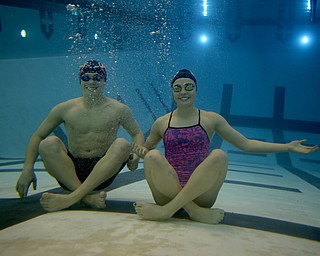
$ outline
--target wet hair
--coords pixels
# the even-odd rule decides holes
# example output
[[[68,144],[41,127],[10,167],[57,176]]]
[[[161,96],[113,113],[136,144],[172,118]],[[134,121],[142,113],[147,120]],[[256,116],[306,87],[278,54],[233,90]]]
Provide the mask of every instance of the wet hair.
[[[81,76],[86,73],[97,73],[101,75],[104,79],[105,82],[107,78],[107,76],[106,69],[102,63],[95,60],[89,60],[81,66],[80,65],[79,75],[79,79],[81,79]]]
[[[177,79],[182,78],[188,78],[192,80],[197,84],[196,79],[192,72],[191,71],[186,69],[181,69],[183,70],[179,70],[172,79],[171,82],[171,87]]]

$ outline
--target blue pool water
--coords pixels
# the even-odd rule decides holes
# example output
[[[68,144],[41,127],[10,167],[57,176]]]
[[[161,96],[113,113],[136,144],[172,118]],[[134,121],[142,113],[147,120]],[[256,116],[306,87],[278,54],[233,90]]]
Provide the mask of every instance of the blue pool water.
[[[169,82],[178,69],[187,68],[194,72],[198,83],[197,104],[199,108],[220,113],[238,130],[248,137],[267,141],[286,142],[295,139],[307,139],[307,144],[320,144],[320,112],[319,107],[320,85],[320,26],[319,5],[308,8],[308,1],[271,1],[267,0],[249,1],[224,0],[192,1],[173,0],[151,1],[117,1],[77,1],[80,6],[64,1],[17,1],[0,3],[0,58],[1,90],[0,112],[1,122],[0,158],[4,160],[23,159],[26,145],[31,135],[53,106],[68,99],[81,96],[78,74],[79,66],[90,59],[100,60],[107,67],[108,79],[104,95],[120,100],[129,106],[146,136],[156,118],[172,110],[173,103]],[[320,186],[320,152],[310,155],[278,155],[270,162],[278,165],[319,190]],[[223,144],[218,136],[213,136],[211,148],[222,147],[229,153],[231,161],[255,164],[270,164],[269,158],[244,155],[231,146]],[[65,133],[62,125],[56,133],[61,137]],[[122,129],[118,136],[129,137]],[[24,39],[20,33],[23,28],[26,34]]]
[[[301,132],[312,130],[312,134],[319,134],[320,113],[319,109],[320,81],[319,66],[320,33],[318,16],[311,22],[310,12],[307,8],[308,1],[296,1],[289,6],[280,7],[271,1],[258,1],[254,4],[247,1],[237,5],[234,1],[208,1],[205,9],[203,1],[182,1],[168,1],[125,2],[84,1],[80,6],[69,6],[61,1],[55,4],[50,4],[46,12],[39,12],[42,3],[19,6],[19,0],[16,4],[0,5],[1,29],[0,35],[1,45],[0,54],[1,90],[1,137],[0,157],[23,157],[25,145],[30,135],[48,112],[55,104],[70,98],[80,96],[80,89],[77,77],[78,67],[88,59],[98,59],[107,66],[109,76],[105,95],[120,99],[131,107],[137,120],[146,134],[155,118],[169,111],[172,104],[171,93],[168,86],[171,78],[178,69],[187,68],[193,71],[198,81],[197,106],[204,109],[221,112],[223,88],[224,84],[233,84],[232,91],[228,96],[230,101],[229,115],[268,118],[267,122],[255,119],[242,122],[240,126],[260,127],[278,124],[273,122],[276,87],[284,88],[281,117],[286,121],[285,130]],[[310,134],[308,138],[310,143],[319,144],[317,137]],[[300,40],[303,35],[309,36],[309,43],[302,45]],[[20,29],[25,29],[27,33],[26,39],[20,36]],[[294,15],[290,24],[286,26],[287,15]],[[206,43],[199,40],[203,34],[207,36]],[[283,15],[280,18],[272,12]],[[206,8],[207,16],[202,15]]]

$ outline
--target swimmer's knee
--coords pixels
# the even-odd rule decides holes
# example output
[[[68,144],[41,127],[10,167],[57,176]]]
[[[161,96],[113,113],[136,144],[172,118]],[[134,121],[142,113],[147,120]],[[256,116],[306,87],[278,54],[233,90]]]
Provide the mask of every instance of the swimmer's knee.
[[[130,152],[131,145],[130,144],[126,139],[122,138],[118,138],[113,142],[113,146],[115,146],[118,150],[124,154],[129,154]]]
[[[144,158],[144,172],[146,177],[149,177],[151,174],[152,176],[153,171],[163,164],[164,157],[160,151],[156,149],[151,149],[153,150],[148,151]]]
[[[42,157],[46,155],[46,154],[55,153],[56,153],[64,149],[66,147],[64,147],[62,142],[58,137],[54,136],[50,136],[41,141],[39,145],[39,153]]]
[[[227,154],[222,150],[220,149],[216,149],[211,152],[211,156],[216,159],[222,160],[223,161],[227,161],[228,159]]]
[[[126,139],[122,138],[118,138],[114,140],[114,144],[115,144],[126,147],[130,147],[130,144]]]
[[[156,149],[151,149],[153,150],[147,151],[149,152],[145,155],[144,160],[145,163],[151,162],[153,163],[161,160],[163,157],[160,151]]]
[[[211,160],[212,162],[213,160],[216,164],[220,164],[224,166],[227,166],[228,162],[228,158],[227,154],[222,150],[220,149],[216,149],[214,150],[213,150],[209,156]]]

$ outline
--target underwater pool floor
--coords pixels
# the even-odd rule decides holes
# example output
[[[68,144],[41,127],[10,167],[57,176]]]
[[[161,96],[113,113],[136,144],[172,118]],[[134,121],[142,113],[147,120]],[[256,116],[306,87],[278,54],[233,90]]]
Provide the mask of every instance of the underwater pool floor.
[[[143,175],[143,162],[139,164],[139,169],[134,172],[124,169],[107,191],[107,208],[103,210],[92,210],[79,203],[66,210],[52,213],[45,212],[41,207],[39,201],[41,194],[45,191],[62,192],[55,181],[45,171],[41,161],[36,163],[38,186],[36,191],[30,190],[28,199],[22,203],[18,198],[14,188],[22,166],[21,159],[1,159],[0,164],[0,207],[0,255],[68,255],[206,255],[210,253],[218,255],[300,255],[320,255],[320,209],[319,170],[320,164],[316,158],[307,158],[300,155],[291,160],[291,166],[279,165],[275,155],[245,155],[224,144],[223,149],[229,153],[229,164],[227,176],[214,207],[225,209],[226,215],[222,223],[218,225],[209,225],[190,221],[184,211],[165,222],[142,221],[134,212],[132,204],[136,201],[154,202]],[[308,182],[311,176],[313,182]]]

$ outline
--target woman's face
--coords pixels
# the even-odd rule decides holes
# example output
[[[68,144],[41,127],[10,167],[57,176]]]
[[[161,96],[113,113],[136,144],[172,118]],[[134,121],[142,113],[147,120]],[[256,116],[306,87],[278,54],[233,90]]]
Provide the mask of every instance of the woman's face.
[[[193,104],[196,97],[196,89],[197,89],[196,85],[192,79],[188,78],[180,78],[176,80],[172,86],[172,90],[174,99],[178,106],[179,105],[186,105]]]

